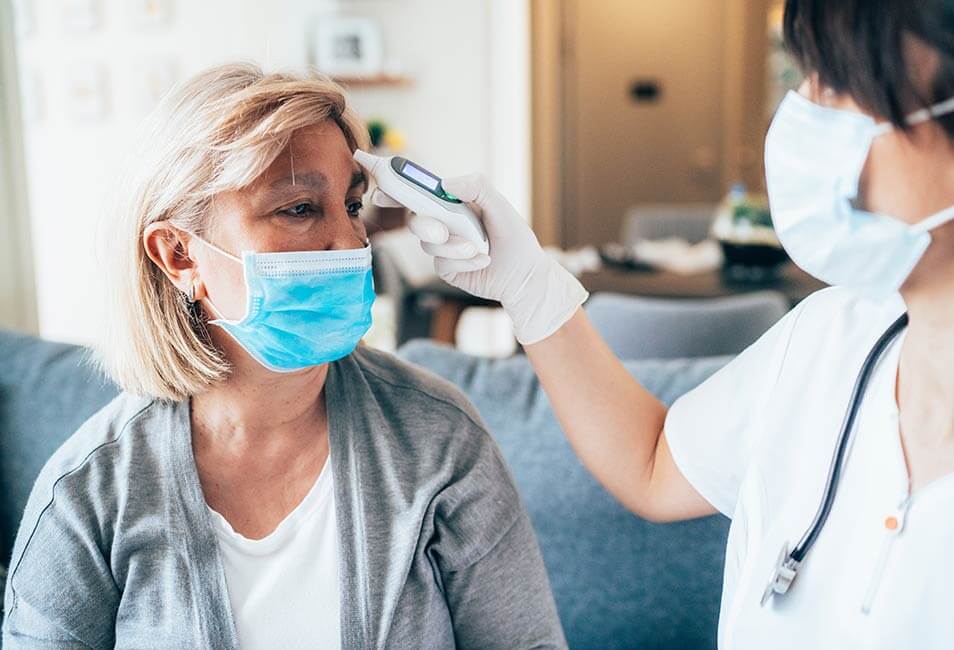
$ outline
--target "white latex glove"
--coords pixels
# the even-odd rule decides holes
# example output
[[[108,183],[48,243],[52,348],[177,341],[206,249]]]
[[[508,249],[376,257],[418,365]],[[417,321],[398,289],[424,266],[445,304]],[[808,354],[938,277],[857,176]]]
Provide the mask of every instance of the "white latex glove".
[[[472,243],[458,236],[450,236],[444,223],[426,215],[413,215],[409,223],[410,230],[422,241],[423,250],[435,257],[435,271],[448,283],[476,296],[500,302],[511,318],[517,340],[524,345],[535,343],[548,337],[565,324],[589,295],[578,280],[555,260],[544,252],[527,223],[485,177],[479,174],[443,180],[444,188],[470,205],[482,220],[488,235],[490,246],[490,256],[480,254]],[[371,200],[377,205],[387,207],[401,205],[379,190],[375,190]]]

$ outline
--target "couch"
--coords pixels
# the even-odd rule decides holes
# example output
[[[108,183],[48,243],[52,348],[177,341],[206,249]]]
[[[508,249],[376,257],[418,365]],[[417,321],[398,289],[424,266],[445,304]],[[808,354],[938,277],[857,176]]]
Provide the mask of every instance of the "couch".
[[[714,648],[728,520],[718,516],[685,523],[662,525],[646,523],[625,511],[589,476],[572,453],[524,356],[495,361],[474,358],[434,343],[414,341],[401,349],[400,355],[459,385],[481,412],[510,465],[536,529],[567,638],[572,648]],[[34,480],[47,458],[79,424],[113,397],[117,391],[88,364],[86,349],[0,331],[0,565],[8,561],[20,517]],[[664,401],[670,402],[723,365],[725,358],[631,362],[627,368]]]

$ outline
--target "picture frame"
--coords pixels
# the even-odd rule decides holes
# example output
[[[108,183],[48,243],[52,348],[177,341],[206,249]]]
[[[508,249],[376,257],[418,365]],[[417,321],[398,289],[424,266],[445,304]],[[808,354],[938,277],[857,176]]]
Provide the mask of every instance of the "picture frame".
[[[382,73],[383,65],[383,47],[380,27],[373,19],[354,16],[329,16],[319,20],[315,27],[313,47],[313,62],[319,71],[333,77],[372,77]]]
[[[74,124],[86,124],[103,122],[109,112],[109,104],[107,88],[107,74],[105,65],[99,62],[74,65],[72,69],[65,79],[65,90],[64,95],[69,116]]]
[[[177,61],[171,58],[159,57],[153,57],[148,59],[136,61],[130,66],[131,94],[134,100],[135,108],[140,114],[145,114],[154,109],[165,95],[175,86],[179,79],[179,67]]]
[[[158,29],[168,26],[171,22],[171,18],[173,11],[173,0],[126,0],[127,13],[130,24],[135,28],[145,31]]]

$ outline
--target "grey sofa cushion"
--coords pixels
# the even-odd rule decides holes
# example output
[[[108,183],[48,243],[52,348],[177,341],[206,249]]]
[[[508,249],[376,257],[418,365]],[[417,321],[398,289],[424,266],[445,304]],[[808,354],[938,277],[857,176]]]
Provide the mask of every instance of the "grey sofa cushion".
[[[416,340],[401,348],[400,355],[461,386],[484,418],[511,467],[535,526],[568,641],[571,648],[715,648],[728,519],[718,516],[676,524],[658,525],[643,521],[623,509],[585,470],[567,443],[525,356],[501,360],[475,359],[448,347]],[[724,365],[728,358],[627,362],[627,369],[664,402],[670,403]]]
[[[0,331],[0,564],[5,564],[9,558],[17,528],[30,491],[40,470],[51,455],[85,420],[113,398],[118,391],[83,360],[87,352],[84,348],[65,344],[53,343],[6,331]]]

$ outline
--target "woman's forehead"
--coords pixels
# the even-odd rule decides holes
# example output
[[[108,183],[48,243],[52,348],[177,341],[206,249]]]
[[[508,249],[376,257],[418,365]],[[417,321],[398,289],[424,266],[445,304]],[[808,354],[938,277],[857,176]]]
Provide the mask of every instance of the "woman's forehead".
[[[302,184],[350,187],[353,174],[358,168],[353,160],[351,150],[340,128],[335,123],[324,123],[294,132],[288,144],[253,185],[256,190],[281,184]]]

